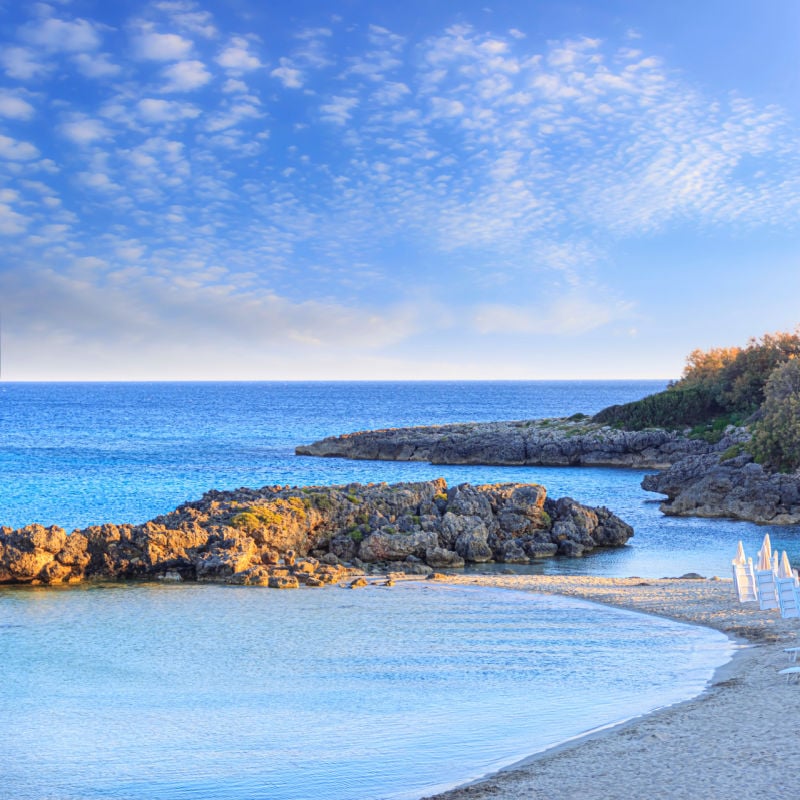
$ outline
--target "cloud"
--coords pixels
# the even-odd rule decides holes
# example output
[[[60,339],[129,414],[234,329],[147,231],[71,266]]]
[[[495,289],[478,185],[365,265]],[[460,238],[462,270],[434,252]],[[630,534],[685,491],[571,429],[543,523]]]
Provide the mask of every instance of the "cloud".
[[[6,159],[10,161],[29,161],[39,157],[39,150],[32,144],[28,142],[19,141],[7,136],[0,134],[0,158]]]
[[[148,274],[135,264],[145,252],[135,241],[122,245],[118,254],[135,265],[129,268],[97,258],[87,265],[84,259],[67,273],[44,269],[13,270],[0,273],[0,295],[11,300],[4,305],[4,321],[16,339],[15,359],[27,362],[40,374],[90,377],[105,374],[125,353],[126,374],[140,377],[157,376],[190,377],[205,374],[209,358],[237,372],[265,369],[275,351],[297,359],[329,359],[341,348],[357,347],[363,352],[373,352],[408,337],[420,325],[415,309],[399,304],[365,313],[363,309],[330,302],[294,301],[270,291],[237,289],[226,270],[205,269],[202,265],[172,276]],[[97,283],[98,273],[103,276],[102,286]]]
[[[74,56],[73,60],[80,72],[87,77],[100,79],[110,77],[114,77],[121,72],[121,67],[115,64],[110,61],[111,56],[107,53],[79,53]]]
[[[20,36],[24,41],[52,52],[83,52],[97,49],[101,43],[101,37],[95,25],[87,20],[79,19],[72,21],[64,20],[53,17],[49,17],[38,21],[30,23],[20,28]]]
[[[698,87],[655,56],[644,41],[603,42],[576,37],[559,41],[456,25],[422,39],[405,39],[384,28],[351,25],[331,18],[331,26],[270,39],[270,62],[256,37],[231,33],[229,15],[212,17],[187,1],[146,3],[138,20],[122,20],[118,31],[94,26],[107,39],[86,52],[37,46],[3,50],[4,65],[40,83],[31,91],[0,90],[2,181],[16,195],[0,195],[0,231],[6,234],[4,265],[24,264],[62,276],[75,313],[83,280],[87,299],[126,292],[141,319],[184,312],[187,320],[170,328],[177,341],[172,357],[214,337],[188,317],[221,308],[218,325],[306,356],[372,336],[383,347],[395,347],[433,324],[403,307],[413,289],[428,282],[446,295],[457,337],[579,335],[617,323],[629,329],[631,309],[611,288],[623,270],[613,260],[626,244],[674,230],[796,232],[800,213],[800,136],[789,111]],[[40,288],[55,296],[58,279],[42,277]],[[125,57],[125,33],[130,32],[137,58]],[[88,329],[75,340],[88,347]]]
[[[215,38],[218,34],[212,15],[208,11],[198,10],[196,4],[182,0],[164,0],[153,4],[154,8],[166,14],[174,25],[190,33],[209,39]]]
[[[0,194],[0,235],[9,236],[20,234],[25,232],[29,224],[28,218],[17,212],[10,203],[17,199],[16,193],[5,191]]]
[[[571,292],[548,302],[527,305],[485,304],[476,308],[473,319],[474,326],[480,334],[565,335],[580,335],[629,317],[632,309],[629,303],[604,301],[589,297],[583,292]]]
[[[80,145],[88,145],[93,143],[110,137],[111,133],[102,121],[79,114],[75,114],[72,119],[61,124],[59,127],[61,134],[74,143]]]
[[[35,52],[25,47],[9,46],[0,49],[0,60],[7,75],[13,79],[26,80],[45,77],[52,69],[52,65],[40,60]]]
[[[358,105],[358,98],[335,96],[327,103],[320,105],[320,113],[321,117],[324,121],[331,122],[340,125],[346,124],[350,118],[352,110]]]
[[[137,103],[138,114],[145,122],[162,123],[177,122],[198,117],[201,113],[200,109],[191,104],[152,98],[144,98]]]
[[[10,91],[4,91],[0,90],[0,116],[7,118],[21,120],[30,120],[35,114],[35,110],[33,106],[17,94]]]
[[[185,59],[191,52],[193,48],[193,42],[175,33],[162,34],[151,30],[149,25],[145,24],[141,33],[134,38],[134,50],[138,58],[159,61],[179,61]]]
[[[303,84],[303,76],[301,71],[292,66],[292,62],[286,58],[281,58],[279,61],[280,66],[274,69],[270,72],[270,76],[279,79],[286,88],[302,88]]]
[[[213,78],[202,62],[195,60],[183,61],[171,65],[162,70],[162,76],[168,81],[160,90],[165,93],[193,91],[207,84]]]
[[[250,52],[250,44],[247,39],[240,37],[233,37],[227,47],[221,51],[214,61],[232,74],[240,74],[258,69],[263,66],[259,58]]]

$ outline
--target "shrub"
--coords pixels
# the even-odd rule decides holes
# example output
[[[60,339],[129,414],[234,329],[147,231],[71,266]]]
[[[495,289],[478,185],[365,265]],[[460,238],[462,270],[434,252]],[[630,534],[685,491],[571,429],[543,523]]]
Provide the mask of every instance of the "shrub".
[[[298,497],[280,498],[260,504],[256,504],[249,506],[242,512],[235,515],[231,518],[231,524],[243,531],[252,532],[267,525],[280,526],[289,516],[302,521],[306,518],[305,507],[302,499]]]
[[[783,471],[790,471],[800,466],[800,359],[794,358],[774,370],[766,385],[761,419],[755,424],[753,436],[750,447],[756,460],[766,466]]]
[[[594,416],[595,421],[631,430],[638,430],[648,427],[677,428],[713,424],[718,420],[734,414],[741,420],[755,413],[764,401],[767,381],[776,368],[800,356],[800,332],[767,334],[758,339],[751,339],[745,348],[717,348],[704,352],[696,349],[689,355],[682,377],[665,391],[632,403],[606,408]]]

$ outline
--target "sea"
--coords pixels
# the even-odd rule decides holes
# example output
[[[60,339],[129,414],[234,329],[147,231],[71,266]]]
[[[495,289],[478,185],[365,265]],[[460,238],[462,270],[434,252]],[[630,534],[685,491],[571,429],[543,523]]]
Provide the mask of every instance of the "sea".
[[[716,632],[573,600],[510,591],[432,586],[423,582],[383,589],[277,592],[251,587],[142,584],[0,589],[0,799],[31,800],[219,798],[223,800],[313,798],[351,800],[416,798],[478,777],[578,735],[693,696],[732,653],[730,641]],[[534,381],[530,382],[2,383],[0,387],[0,526],[58,525],[68,530],[106,522],[144,522],[212,489],[446,479],[449,484],[520,481],[542,483],[551,495],[609,507],[636,529],[629,545],[572,559],[548,559],[516,572],[657,578],[693,572],[727,577],[738,540],[754,556],[765,533],[797,563],[800,559],[800,527],[759,526],[741,521],[668,518],[659,511],[659,498],[639,488],[644,472],[626,469],[454,466],[296,457],[294,446],[348,431],[411,425],[588,414],[662,390],[666,381]],[[506,570],[504,565],[479,565],[475,571]]]

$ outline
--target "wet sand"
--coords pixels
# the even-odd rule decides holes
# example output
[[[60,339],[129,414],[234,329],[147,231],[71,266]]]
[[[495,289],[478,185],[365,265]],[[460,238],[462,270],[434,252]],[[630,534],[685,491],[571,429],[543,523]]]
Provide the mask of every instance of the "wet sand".
[[[777,611],[760,611],[756,603],[738,604],[730,580],[618,579],[571,576],[469,576],[447,576],[447,582],[562,594],[722,630],[742,644],[732,661],[718,670],[709,688],[696,698],[573,741],[531,757],[484,780],[434,796],[439,800],[482,800],[490,798],[537,800],[630,800],[634,798],[768,798],[775,800],[800,795],[800,684],[789,683],[778,671],[792,664],[783,648],[799,644],[800,619],[781,619]]]

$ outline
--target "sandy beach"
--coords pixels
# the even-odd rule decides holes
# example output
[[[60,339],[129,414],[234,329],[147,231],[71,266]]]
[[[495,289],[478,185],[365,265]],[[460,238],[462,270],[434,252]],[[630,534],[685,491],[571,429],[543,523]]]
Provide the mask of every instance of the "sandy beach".
[[[448,582],[566,595],[710,627],[725,632],[742,645],[730,663],[719,669],[708,689],[698,697],[541,753],[476,783],[436,795],[436,800],[480,800],[490,798],[610,800],[616,798],[790,798],[800,790],[800,684],[790,683],[777,671],[791,665],[784,648],[799,643],[800,619],[782,620],[776,611],[760,611],[755,603],[738,604],[729,579],[614,579],[571,576],[448,576]]]

